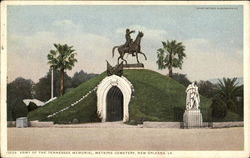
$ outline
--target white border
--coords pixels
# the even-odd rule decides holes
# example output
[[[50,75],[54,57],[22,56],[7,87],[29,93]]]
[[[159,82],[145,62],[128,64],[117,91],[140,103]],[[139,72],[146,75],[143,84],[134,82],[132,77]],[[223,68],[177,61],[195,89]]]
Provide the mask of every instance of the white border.
[[[7,9],[5,4],[3,3],[1,3],[1,94],[1,118],[1,153],[5,153],[3,152],[7,151],[7,103],[6,105],[7,97],[7,34]]]
[[[250,22],[250,11],[249,13],[250,6],[250,2],[248,2],[248,7],[246,4],[244,7],[244,19],[243,40],[244,38],[243,43],[244,48],[243,51],[244,55],[243,56],[244,63],[243,72],[244,72],[243,76],[244,84],[244,145],[245,151],[246,149],[248,153],[248,157],[250,157],[250,115],[250,96],[249,98],[250,90],[250,72],[249,74],[250,68],[250,47],[249,49],[250,41],[250,32],[249,34],[250,25],[249,20]]]
[[[207,1],[203,2],[195,1],[166,1],[168,2],[160,1],[124,1],[126,2],[118,1],[44,1],[46,2],[38,1],[5,1],[1,3],[1,94],[1,152],[1,156],[8,157],[45,157],[79,157],[83,156],[88,157],[96,157],[97,155],[79,155],[48,154],[44,155],[34,154],[24,155],[26,154],[18,155],[5,154],[7,150],[7,140],[6,103],[6,97],[7,63],[7,35],[6,37],[7,29],[7,13],[6,6],[9,5],[243,5],[244,7],[244,71],[244,106],[245,110],[244,121],[244,151],[173,151],[173,154],[166,156],[171,157],[222,157],[245,157],[250,156],[249,151],[250,133],[249,110],[250,102],[249,97],[250,77],[249,70],[250,66],[249,43],[249,1]],[[118,157],[118,155],[102,155],[102,157]],[[148,157],[156,157],[160,155],[148,155]],[[127,157],[128,155],[123,155],[119,155],[119,157]],[[135,157],[140,156],[135,154]]]

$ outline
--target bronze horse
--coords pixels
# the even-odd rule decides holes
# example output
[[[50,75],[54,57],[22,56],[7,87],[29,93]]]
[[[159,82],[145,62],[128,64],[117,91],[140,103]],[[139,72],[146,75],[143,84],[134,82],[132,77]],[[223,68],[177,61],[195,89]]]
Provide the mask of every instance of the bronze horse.
[[[142,31],[141,33],[140,30],[136,38],[130,45],[130,47],[126,47],[125,44],[118,46],[113,47],[112,51],[112,55],[114,58],[114,52],[116,48],[117,48],[120,55],[118,58],[118,65],[119,63],[120,58],[121,60],[125,61],[126,65],[127,63],[127,62],[124,58],[124,56],[126,53],[131,54],[135,53],[136,55],[137,62],[140,63],[138,59],[138,54],[142,54],[145,58],[146,61],[147,59],[147,58],[145,54],[141,52],[141,48],[140,43],[141,43],[141,39],[143,36],[144,35]]]

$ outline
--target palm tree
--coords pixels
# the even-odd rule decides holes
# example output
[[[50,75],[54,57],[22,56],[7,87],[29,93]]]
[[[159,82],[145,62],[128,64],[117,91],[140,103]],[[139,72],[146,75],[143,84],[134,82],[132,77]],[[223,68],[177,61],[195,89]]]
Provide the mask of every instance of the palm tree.
[[[173,40],[171,41],[167,41],[167,43],[163,41],[162,42],[163,48],[159,48],[157,51],[157,56],[158,60],[155,62],[158,64],[158,68],[161,69],[163,69],[168,68],[169,72],[168,76],[172,78],[173,75],[172,68],[178,68],[182,69],[183,60],[186,55],[184,52],[185,50],[185,48],[180,41],[179,44],[177,41]]]
[[[231,78],[233,79],[227,78],[223,78],[223,80],[219,80],[218,87],[219,85],[218,93],[219,97],[224,101],[228,109],[235,112],[236,111],[236,107],[237,97],[240,92],[240,86],[237,86],[238,83],[236,82],[237,80],[237,78]]]
[[[69,46],[66,44],[63,45],[59,44],[54,44],[54,48],[55,46],[56,50],[50,50],[50,52],[47,56],[48,60],[48,65],[49,63],[51,68],[59,70],[61,75],[60,76],[60,94],[63,95],[65,90],[64,89],[64,76],[65,70],[71,70],[74,65],[75,61],[76,63],[77,61],[75,58],[76,54],[74,48],[73,50],[73,46]]]

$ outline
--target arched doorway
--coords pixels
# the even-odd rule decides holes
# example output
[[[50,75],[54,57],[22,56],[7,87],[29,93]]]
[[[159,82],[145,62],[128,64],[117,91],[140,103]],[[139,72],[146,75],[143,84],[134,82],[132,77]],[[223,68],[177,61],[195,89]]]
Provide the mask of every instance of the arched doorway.
[[[117,86],[113,86],[108,92],[106,100],[107,107],[106,110],[107,116],[106,121],[118,121],[123,120],[123,95],[121,91]]]
[[[112,108],[107,105],[112,99],[113,101],[115,96],[119,98],[118,99],[121,103],[119,104],[123,105],[118,107],[118,108],[122,108],[121,110],[117,109],[116,109],[118,113],[119,110],[121,114],[122,112],[122,121],[125,122],[129,120],[129,104],[131,97],[133,89],[133,85],[123,76],[121,77],[115,75],[109,76],[108,76],[103,79],[100,83],[97,88],[97,113],[102,122],[111,121],[115,119],[110,119],[111,116],[106,116],[109,115],[108,112],[107,108]],[[113,95],[114,93],[119,94],[117,95]],[[109,119],[106,118],[109,117]]]

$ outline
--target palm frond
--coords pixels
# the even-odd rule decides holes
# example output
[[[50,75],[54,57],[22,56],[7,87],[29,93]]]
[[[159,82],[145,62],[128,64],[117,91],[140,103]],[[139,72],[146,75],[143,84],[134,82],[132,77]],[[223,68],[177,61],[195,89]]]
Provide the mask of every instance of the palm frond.
[[[158,68],[161,69],[165,69],[166,67],[182,68],[183,60],[186,56],[185,52],[184,54],[185,48],[185,46],[183,46],[182,42],[177,42],[176,40],[172,40],[172,41],[167,40],[166,42],[162,41],[162,45],[163,47],[158,49],[157,52],[157,59],[156,63],[158,64]]]
[[[50,50],[49,54],[47,55],[48,63],[51,67],[52,66],[57,69],[72,69],[72,66],[74,66],[74,63],[78,61],[75,59],[76,53],[74,48],[73,50],[73,46],[69,46],[66,44],[63,45],[59,44],[53,44],[56,49],[54,50]]]

